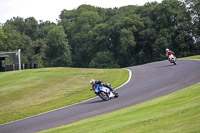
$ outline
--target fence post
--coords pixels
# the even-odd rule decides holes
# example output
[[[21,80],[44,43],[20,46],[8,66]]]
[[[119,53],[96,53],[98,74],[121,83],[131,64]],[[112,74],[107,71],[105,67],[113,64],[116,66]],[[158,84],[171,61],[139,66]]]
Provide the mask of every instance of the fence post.
[[[21,60],[20,53],[21,49],[19,49],[18,52],[18,56],[19,66],[19,70],[21,70]]]

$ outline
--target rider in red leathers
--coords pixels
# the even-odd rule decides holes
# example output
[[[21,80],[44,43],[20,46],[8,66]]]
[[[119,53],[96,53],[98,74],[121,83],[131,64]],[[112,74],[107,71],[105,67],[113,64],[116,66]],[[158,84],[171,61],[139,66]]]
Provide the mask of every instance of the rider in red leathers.
[[[166,56],[167,56],[169,61],[170,61],[172,57],[174,54],[175,53],[167,48],[166,51]]]

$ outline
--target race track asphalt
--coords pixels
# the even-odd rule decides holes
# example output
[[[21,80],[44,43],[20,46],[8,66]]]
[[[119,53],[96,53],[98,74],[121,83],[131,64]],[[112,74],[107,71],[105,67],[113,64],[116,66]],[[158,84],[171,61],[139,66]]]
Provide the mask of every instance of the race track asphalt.
[[[165,61],[136,66],[126,68],[132,72],[132,77],[128,83],[121,87],[117,90],[119,94],[119,98],[112,99],[108,101],[103,101],[98,97],[76,104],[52,111],[34,116],[2,125],[0,125],[0,133],[30,133],[52,128],[67,124],[87,118],[117,110],[131,106],[165,95],[173,92],[187,87],[200,82],[200,60],[178,60],[176,65],[171,64],[167,61]],[[91,91],[86,93],[92,93]]]

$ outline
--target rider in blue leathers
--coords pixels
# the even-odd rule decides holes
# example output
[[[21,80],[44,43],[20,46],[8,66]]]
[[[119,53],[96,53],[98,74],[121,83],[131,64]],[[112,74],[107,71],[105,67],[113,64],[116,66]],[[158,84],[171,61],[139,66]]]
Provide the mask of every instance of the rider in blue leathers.
[[[95,89],[97,85],[104,86],[108,88],[113,92],[114,92],[114,91],[110,85],[106,83],[105,85],[103,82],[104,81],[96,80],[96,81],[93,79],[91,79],[90,82],[92,85],[92,90],[96,90]]]

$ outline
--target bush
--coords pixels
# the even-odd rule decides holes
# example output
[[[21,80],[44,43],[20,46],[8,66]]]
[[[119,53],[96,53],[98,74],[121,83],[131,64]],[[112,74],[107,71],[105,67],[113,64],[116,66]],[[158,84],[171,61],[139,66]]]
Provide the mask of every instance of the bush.
[[[121,67],[119,65],[114,59],[113,53],[112,53],[108,51],[103,51],[105,52],[98,52],[96,55],[91,61],[89,65],[89,67],[94,68],[117,68]]]

